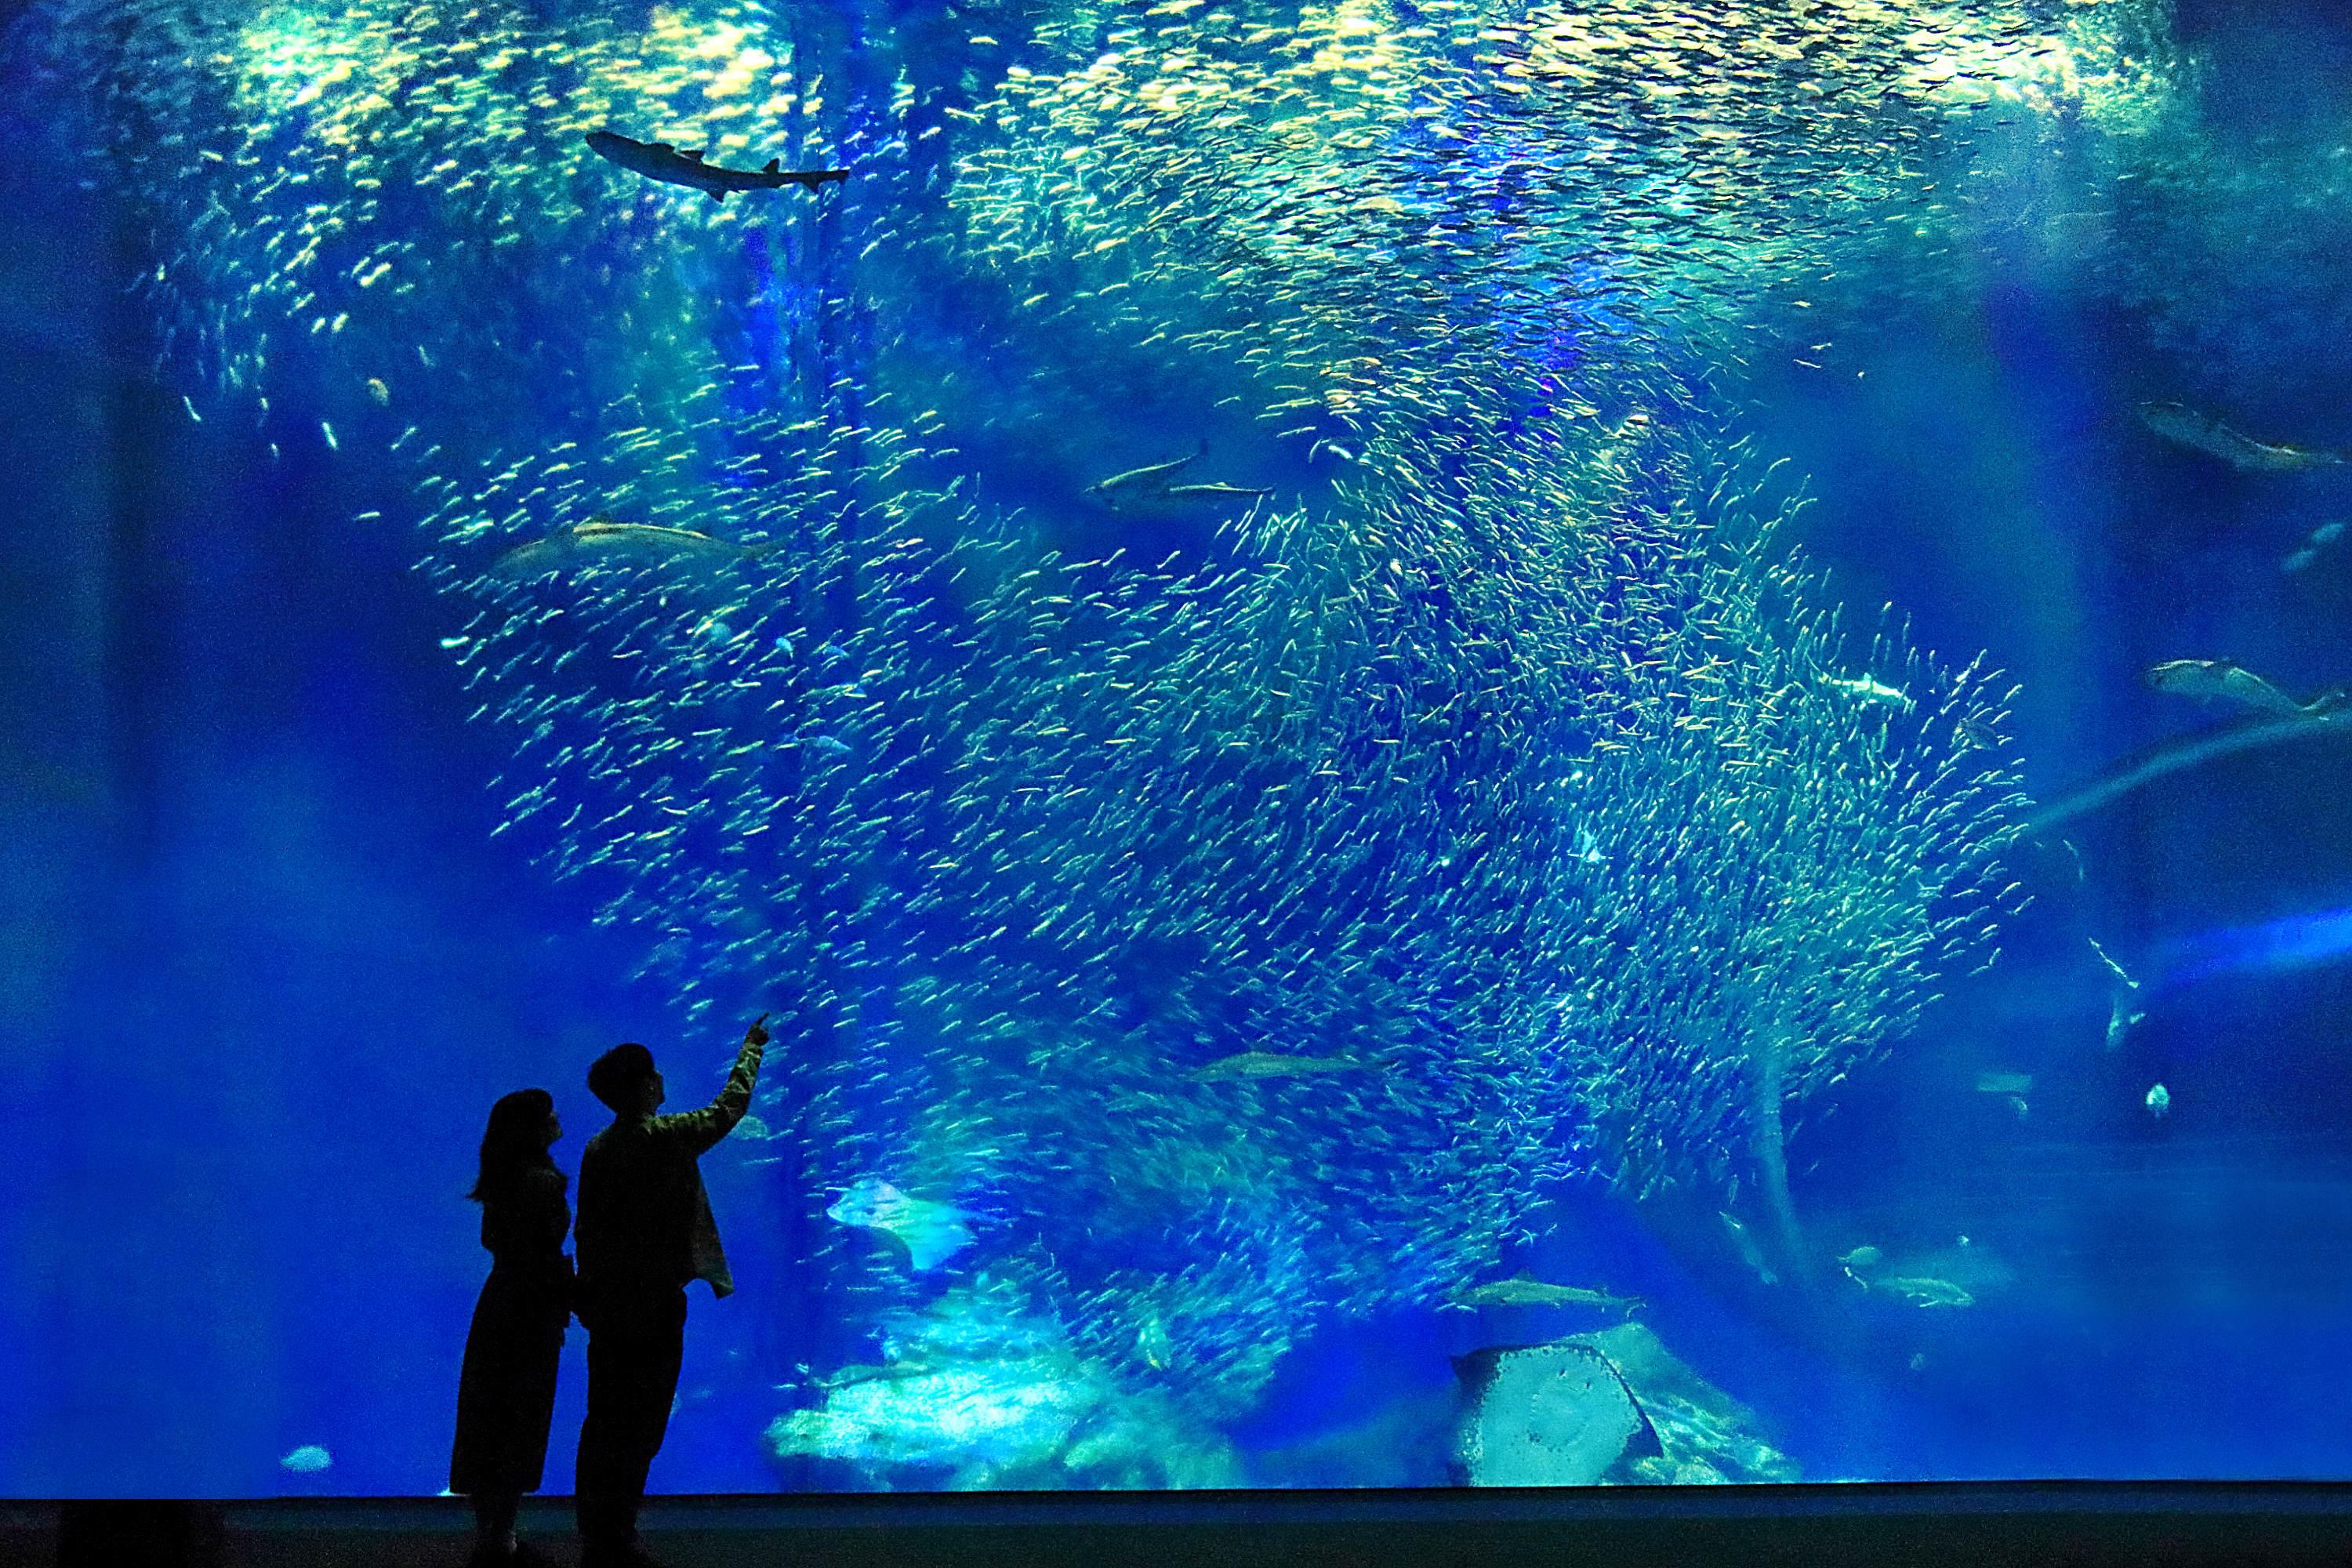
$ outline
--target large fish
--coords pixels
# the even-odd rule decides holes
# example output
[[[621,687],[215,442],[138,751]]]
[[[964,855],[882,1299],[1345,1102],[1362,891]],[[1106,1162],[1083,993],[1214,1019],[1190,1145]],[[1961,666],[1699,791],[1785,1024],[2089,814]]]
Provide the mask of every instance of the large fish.
[[[1882,1279],[1867,1282],[1870,1289],[1895,1294],[1922,1308],[1964,1308],[1975,1304],[1975,1296],[1962,1286],[1948,1280],[1934,1277],[1913,1276]]]
[[[2182,404],[2153,401],[2138,405],[2139,417],[2154,433],[2179,446],[2219,458],[2244,471],[2290,472],[2346,464],[2344,453],[2263,443]]]
[[[1178,473],[1208,451],[1205,437],[1192,454],[1166,462],[1145,466],[1116,474],[1087,486],[1087,493],[1114,510],[1135,510],[1160,503],[1259,499],[1272,492],[1268,489],[1213,482],[1178,485],[1172,482]]]
[[[2106,1049],[2115,1050],[2124,1043],[2132,1029],[2146,1018],[2146,1013],[2135,1005],[2141,985],[2094,939],[2088,939],[2089,946],[2111,975],[2111,1012],[2105,1039]]]
[[[1196,1068],[1188,1076],[1200,1082],[1249,1080],[1327,1074],[1371,1069],[1372,1064],[1351,1058],[1321,1058],[1265,1052],[1245,1052],[1222,1058]]]
[[[2206,699],[2226,699],[2280,717],[2311,719],[2326,717],[2343,705],[2347,695],[2340,688],[2325,692],[2306,703],[2300,703],[2268,680],[2231,661],[2220,659],[2174,659],[2155,664],[2145,672],[2149,686],[2169,694]]]
[[[1206,453],[1208,445],[1204,437],[1194,452],[1175,459],[1129,469],[1106,478],[1087,486],[1087,493],[1116,510],[1124,502],[1166,494],[1174,475]]]
[[[847,170],[783,171],[773,158],[760,171],[743,171],[706,164],[702,149],[681,152],[667,142],[642,142],[607,131],[589,132],[584,139],[592,151],[624,168],[648,178],[700,190],[712,201],[721,201],[730,192],[762,190],[797,184],[814,190],[827,181],[845,180]]]
[[[1604,1291],[1552,1283],[1537,1279],[1524,1269],[1513,1277],[1465,1289],[1452,1298],[1456,1304],[1472,1308],[1538,1306],[1545,1307],[1588,1306],[1631,1315],[1644,1304],[1640,1297],[1620,1297]]]
[[[1222,482],[1209,482],[1198,484],[1169,487],[1160,494],[1171,500],[1258,499],[1273,493],[1271,489],[1237,486]]]
[[[1768,1286],[1778,1285],[1778,1277],[1764,1256],[1761,1247],[1746,1223],[1726,1211],[1718,1211],[1718,1216],[1740,1260],[1757,1274],[1762,1283]]]
[[[502,552],[491,569],[505,576],[529,577],[561,569],[581,559],[715,560],[749,557],[759,552],[758,547],[739,545],[694,530],[662,525],[627,522],[601,514]]]

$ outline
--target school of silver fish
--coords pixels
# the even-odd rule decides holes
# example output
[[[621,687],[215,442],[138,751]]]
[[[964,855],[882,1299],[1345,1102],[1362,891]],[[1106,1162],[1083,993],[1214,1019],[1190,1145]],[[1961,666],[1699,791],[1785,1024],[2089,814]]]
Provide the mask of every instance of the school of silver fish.
[[[1990,851],[2024,807],[1996,678],[1913,647],[1895,614],[1850,630],[1785,537],[1803,502],[1717,391],[1730,366],[1800,336],[1842,276],[1897,250],[1923,290],[1966,258],[1973,157],[2089,123],[2120,139],[2168,112],[2152,6],[2036,0],[1708,0],[983,4],[896,25],[877,6],[249,0],[63,0],[42,11],[41,47],[95,163],[153,212],[162,354],[192,399],[397,476],[449,634],[481,721],[513,737],[503,826],[642,942],[685,1026],[768,1008],[776,1042],[761,1104],[785,1205],[877,1189],[978,1219],[944,1268],[986,1267],[1106,1363],[1216,1418],[1245,1409],[1293,1342],[1326,1317],[1461,1299],[1540,1230],[1543,1196],[1563,1176],[1599,1176],[1637,1193],[1784,1181],[1783,1142],[1842,1078],[1906,1035],[1948,978],[1990,962],[2022,893]],[[750,167],[847,168],[842,183],[715,204],[631,176],[582,145],[598,129]],[[920,1299],[903,1254],[821,1222],[819,1263],[845,1308],[878,1313]],[[1175,461],[1206,439],[1210,484],[1143,523],[1088,504],[1088,487]],[[2033,218],[2053,246],[2107,216]]]

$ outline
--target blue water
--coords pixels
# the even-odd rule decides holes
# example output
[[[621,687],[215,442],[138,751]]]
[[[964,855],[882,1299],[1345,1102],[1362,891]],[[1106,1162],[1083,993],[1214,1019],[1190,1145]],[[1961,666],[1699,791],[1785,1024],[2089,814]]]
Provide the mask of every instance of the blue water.
[[[1706,209],[1654,170],[1622,212],[1526,170],[1565,163],[1573,135],[1517,100],[1463,155],[1412,121],[1333,168],[1479,212],[1480,268],[1412,263],[1419,226],[1243,204],[1139,261],[1131,291],[1097,234],[1143,252],[1153,224],[1073,192],[999,207],[981,174],[1075,165],[1101,189],[1204,199],[1176,140],[1165,170],[1060,156],[1089,135],[1025,120],[988,140],[1007,68],[1081,73],[1116,41],[1134,59],[1180,47],[1143,8],[681,8],[539,5],[481,24],[547,51],[467,82],[448,134],[467,159],[536,84],[570,86],[470,208],[336,77],[289,108],[259,60],[323,78],[339,47],[381,89],[404,68],[286,6],[37,11],[10,34],[0,200],[0,1492],[19,1496],[430,1494],[444,1485],[458,1361],[485,1259],[462,1196],[488,1103],[510,1089],[554,1092],[574,1169],[603,1119],[583,1081],[614,1042],[648,1041],[676,1110],[717,1089],[742,1014],[784,1014],[758,1114],[703,1164],[739,1292],[698,1291],[657,1490],[1099,1484],[1439,1486],[1470,1414],[1452,1358],[1609,1328],[1585,1308],[1449,1300],[1525,1270],[1642,1300],[1635,1321],[1801,1479],[2342,1477],[2352,1465],[2334,1371],[2352,1346],[2352,805],[2340,786],[2351,728],[2254,747],[2157,779],[2029,843],[1980,891],[2000,957],[1924,979],[1917,1016],[1790,1092],[1787,1189],[1799,1244],[1777,1236],[1744,1083],[1681,992],[1628,1007],[1621,1036],[1487,1037],[1477,986],[1517,973],[1529,1009],[1550,1008],[1580,974],[1441,968],[1484,941],[1487,803],[1594,888],[1645,850],[1644,803],[1531,784],[1608,765],[1618,655],[1536,539],[1554,467],[1622,463],[1611,594],[1676,569],[1636,523],[1737,439],[1852,646],[1828,673],[1903,679],[1859,652],[1888,605],[1948,671],[1975,656],[2006,701],[2023,792],[2044,805],[2129,758],[2257,713],[2153,689],[2149,666],[2226,658],[2300,701],[2351,682],[2352,465],[2268,471],[2161,437],[2136,409],[2177,401],[2265,443],[2351,451],[2336,77],[2283,66],[2352,50],[2340,17],[2115,6],[2144,112],[2087,86],[1988,110],[1882,166],[1821,131],[1856,188],[1933,163],[1954,205],[1915,247],[1759,177],[1734,228],[1787,224],[1822,265],[1651,271],[1655,209],[1695,256]],[[1036,604],[944,552],[898,577],[877,541],[1010,542],[1007,559],[1163,564],[1084,612],[1141,637],[1199,605],[1203,633],[1245,641],[1246,587],[1352,559],[1392,588],[1333,702],[1358,725],[1329,753],[1373,782],[1360,858],[1220,949],[1177,916],[1261,896],[1241,853],[1182,871],[1187,833],[1221,844],[1228,763],[1091,776],[1109,805],[1015,816],[1097,756],[1015,721],[1147,711],[1046,679],[1106,667],[1078,619],[969,654]],[[560,116],[635,80],[614,121],[699,130],[702,87],[751,40],[823,108],[748,121],[866,184],[729,198],[641,187],[578,152]],[[847,1367],[953,1365],[1085,1391],[1088,1422],[898,1464],[778,1447]],[[535,585],[485,570],[593,512],[751,536],[717,588],[672,563]],[[380,127],[384,188],[285,283],[307,195],[274,188],[200,223],[192,182],[341,157],[327,128]],[[1170,893],[1115,959],[976,928],[1058,889],[1070,909],[1132,859]],[[824,1216],[855,1180],[876,1173],[971,1215],[977,1241],[940,1271]],[[1207,442],[1190,476],[1272,493],[1228,510],[1090,507],[1083,487]],[[1374,916],[1384,875],[1427,892],[1411,947],[1325,975],[1318,907]],[[1269,6],[1320,47],[1380,37],[1423,61],[1423,101],[1448,98],[1481,47],[1414,39],[1410,7],[1364,32]],[[1551,605],[1581,637],[1557,684],[1506,661],[1491,588]],[[656,793],[691,824],[560,879],[582,824]],[[546,758],[623,731],[603,699],[681,743],[617,784]],[[1620,1107],[1559,1054],[1675,1063],[1640,1100],[1672,1147],[1621,1137]],[[1805,886],[1698,930],[1843,963],[1842,926],[1768,926]],[[982,764],[922,705],[970,680],[1008,716]],[[1313,408],[1247,350],[1378,363]],[[1001,883],[927,880],[1000,794]],[[585,1383],[577,1329],[566,1348],[546,1489],[566,1490]],[[1885,719],[1824,707],[1832,800]],[[1376,791],[1386,742],[1438,758],[1409,811]],[[1327,1078],[1199,1076],[1249,1051],[1339,1060]],[[228,60],[167,68],[172,18],[210,18]],[[1023,822],[1105,859],[1088,875],[1023,859]],[[1269,676],[1202,721],[1256,744]],[[1068,1457],[1082,1435],[1169,1452],[1194,1467]],[[685,62],[684,86],[594,53],[616,38]],[[1896,1258],[1967,1293],[1923,1305],[1889,1284]],[[1600,918],[1603,893],[1546,896],[1555,923]],[[767,748],[714,772],[698,732]],[[642,462],[625,447],[646,426],[692,460]],[[112,100],[58,57],[148,85]],[[516,819],[508,802],[543,781],[552,805]]]

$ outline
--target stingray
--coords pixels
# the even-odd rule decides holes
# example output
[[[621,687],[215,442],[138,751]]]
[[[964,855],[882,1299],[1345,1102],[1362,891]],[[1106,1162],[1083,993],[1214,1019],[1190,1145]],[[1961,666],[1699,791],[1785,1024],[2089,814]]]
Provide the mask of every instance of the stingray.
[[[877,1177],[867,1176],[852,1185],[825,1211],[828,1216],[845,1225],[884,1232],[906,1248],[913,1269],[929,1272],[975,1240],[965,1221],[971,1216],[952,1205],[910,1196]]]

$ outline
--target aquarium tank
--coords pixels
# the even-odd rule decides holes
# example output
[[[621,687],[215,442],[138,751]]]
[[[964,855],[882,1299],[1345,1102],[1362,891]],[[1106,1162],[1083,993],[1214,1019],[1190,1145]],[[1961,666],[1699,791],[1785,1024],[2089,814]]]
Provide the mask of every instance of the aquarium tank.
[[[432,1495],[446,1482],[460,1351],[488,1264],[467,1192],[492,1100],[541,1086],[567,1123],[560,1166],[606,1121],[583,1076],[616,1041],[649,1044],[679,1110],[717,1093],[749,1019],[773,1031],[751,1116],[700,1162],[738,1289],[695,1292],[658,1491],[706,1493],[2346,1476],[2352,1456],[2336,1373],[2352,1344],[2352,18],[2335,5],[2185,0],[39,0],[1,34],[0,447],[7,548],[0,585],[0,1494]],[[546,1489],[568,1491],[585,1372],[576,1327],[563,1362]]]

